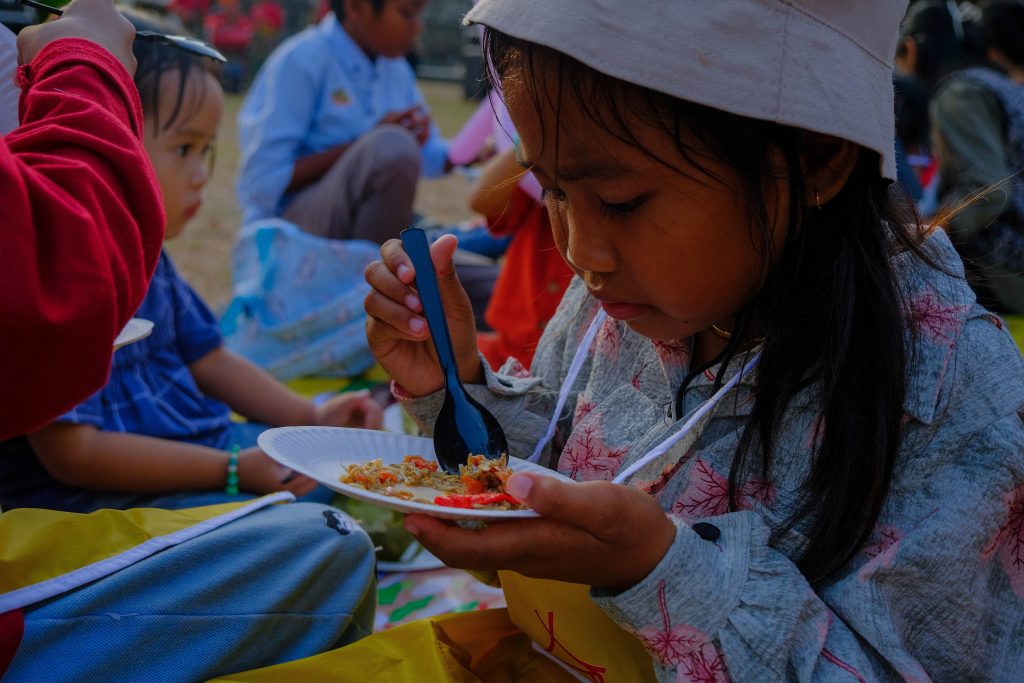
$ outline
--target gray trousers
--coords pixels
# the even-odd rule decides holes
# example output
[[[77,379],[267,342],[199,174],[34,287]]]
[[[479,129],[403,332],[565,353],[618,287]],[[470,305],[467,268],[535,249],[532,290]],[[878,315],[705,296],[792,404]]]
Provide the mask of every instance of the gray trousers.
[[[386,124],[377,127],[358,138],[319,180],[299,191],[291,200],[282,216],[311,234],[334,239],[361,239],[381,243],[397,236],[409,223],[413,213],[413,202],[420,173],[421,148],[413,134],[398,125]]]

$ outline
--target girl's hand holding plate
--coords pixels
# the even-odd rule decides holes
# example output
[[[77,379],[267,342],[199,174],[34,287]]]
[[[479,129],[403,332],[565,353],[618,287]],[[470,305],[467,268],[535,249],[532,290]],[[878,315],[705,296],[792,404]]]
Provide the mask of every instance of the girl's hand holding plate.
[[[565,581],[619,590],[631,587],[648,575],[663,557],[675,538],[676,528],[653,497],[630,487],[604,482],[570,483],[543,476],[522,473],[512,475],[505,490],[540,513],[540,518],[494,522],[481,529],[468,529],[422,514],[407,514],[405,526],[428,550],[450,566],[471,570],[512,570],[525,576]]]

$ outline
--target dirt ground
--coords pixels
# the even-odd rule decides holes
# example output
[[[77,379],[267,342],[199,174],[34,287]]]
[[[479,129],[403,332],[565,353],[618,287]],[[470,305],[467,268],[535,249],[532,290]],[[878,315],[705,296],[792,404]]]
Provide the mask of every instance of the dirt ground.
[[[182,274],[216,311],[231,299],[231,251],[235,236],[240,226],[240,214],[235,194],[239,150],[236,132],[236,114],[241,103],[241,96],[228,94],[217,147],[217,159],[214,175],[205,193],[202,210],[180,236],[167,244],[167,248]],[[457,173],[441,179],[421,181],[416,202],[417,212],[443,222],[455,222],[471,217],[465,203],[470,183],[466,177]],[[452,136],[475,109],[477,104],[463,100],[461,85],[456,83],[424,81],[420,85],[443,135]]]

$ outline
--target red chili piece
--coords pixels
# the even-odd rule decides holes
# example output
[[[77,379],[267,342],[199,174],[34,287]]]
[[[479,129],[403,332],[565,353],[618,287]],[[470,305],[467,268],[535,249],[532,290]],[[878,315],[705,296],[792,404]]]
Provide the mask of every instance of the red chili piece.
[[[434,499],[434,503],[441,506],[470,509],[477,505],[491,505],[504,502],[507,502],[513,505],[522,505],[521,501],[506,493],[497,493],[467,494],[466,495],[454,494],[443,496],[439,496]]]

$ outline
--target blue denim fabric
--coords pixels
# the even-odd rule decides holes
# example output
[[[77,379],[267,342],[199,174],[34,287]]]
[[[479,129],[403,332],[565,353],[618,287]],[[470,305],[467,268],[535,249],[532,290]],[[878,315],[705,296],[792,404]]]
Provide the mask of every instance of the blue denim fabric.
[[[25,636],[3,683],[108,681],[152,683],[194,681],[306,657],[351,642],[371,633],[376,603],[374,552],[369,537],[344,513],[319,505],[297,503],[272,506],[139,562],[104,579],[25,609]]]

